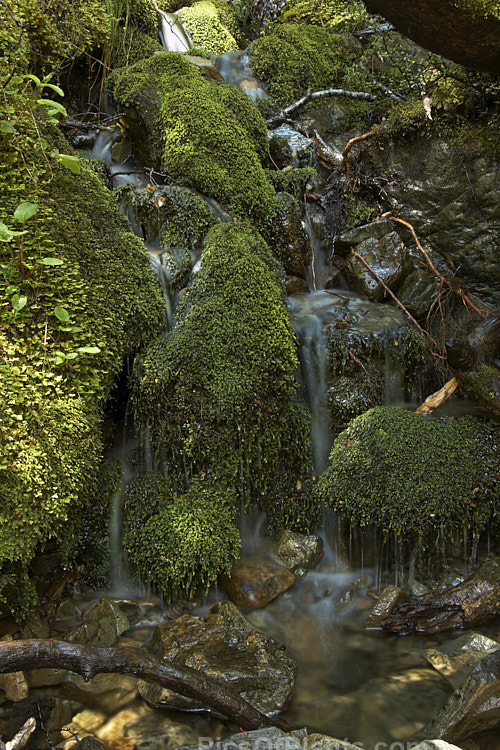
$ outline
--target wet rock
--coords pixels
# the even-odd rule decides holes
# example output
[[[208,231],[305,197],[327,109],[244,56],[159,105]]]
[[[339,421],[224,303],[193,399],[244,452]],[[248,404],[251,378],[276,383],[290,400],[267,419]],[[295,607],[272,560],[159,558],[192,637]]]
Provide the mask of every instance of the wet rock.
[[[296,276],[305,280],[310,259],[310,244],[302,223],[300,207],[295,197],[286,193],[282,192],[277,194],[272,217],[264,232],[265,239],[272,248],[274,253],[283,265],[285,274]]]
[[[54,604],[51,612],[52,630],[58,633],[64,633],[76,626],[80,623],[81,611],[72,598],[66,598],[58,604]],[[36,636],[40,638],[45,636]]]
[[[429,587],[419,581],[415,580],[411,585],[411,591],[412,595],[416,597],[420,597],[428,595],[430,591]]]
[[[293,276],[287,276],[285,283],[287,297],[296,294],[308,293],[308,286],[307,282],[304,278],[300,278],[292,275]]]
[[[49,624],[46,616],[40,612],[34,612],[29,615],[24,624],[21,634],[23,639],[32,638],[48,638],[50,631]]]
[[[486,656],[475,666],[470,674],[455,692],[449,698],[434,720],[419,733],[419,737],[438,737],[452,743],[460,743],[471,735],[481,731],[495,727],[500,727],[500,649]]]
[[[112,161],[116,163],[121,163],[130,157],[132,149],[132,144],[129,138],[122,136],[114,141],[112,145],[111,150]]]
[[[372,581],[371,577],[368,575],[363,575],[353,581],[348,588],[340,598],[337,605],[342,608],[347,606],[353,602],[356,597],[358,597],[361,592],[369,586]]]
[[[436,276],[416,266],[405,278],[397,289],[397,294],[398,298],[411,314],[418,318],[425,316],[437,296],[440,287],[440,283]]]
[[[157,658],[164,658],[173,663],[197,669],[218,680],[224,680],[243,697],[262,712],[269,713],[281,710],[290,699],[295,682],[296,666],[292,660],[286,657],[283,645],[256,631],[238,609],[231,602],[214,606],[202,619],[186,614],[174,621],[164,623],[155,629],[150,649]],[[203,707],[191,700],[155,685],[140,682],[139,693],[152,706],[171,707],[190,710]]]
[[[230,578],[223,578],[223,587],[231,601],[240,607],[251,609],[265,607],[268,603],[293,585],[295,577],[291,571],[269,558],[259,557],[243,558],[237,561],[233,565]]]
[[[313,535],[306,536],[289,530],[282,530],[277,538],[275,548],[275,556],[279,563],[291,570],[295,575],[304,576],[307,572],[316,568],[323,556],[323,541],[320,537]]]
[[[270,154],[274,163],[281,169],[287,166],[292,165],[296,167],[307,167],[313,165],[314,153],[314,143],[312,139],[308,138],[297,131],[286,125],[282,125],[271,133],[269,143]]]
[[[453,688],[457,688],[466,678],[476,664],[489,654],[500,649],[500,643],[478,633],[472,633],[447,643],[438,648],[431,648],[426,650],[425,657],[433,667],[449,681]]]
[[[348,255],[351,249],[369,240],[379,240],[393,232],[393,226],[387,218],[379,221],[368,223],[352,229],[339,235],[335,240],[335,253],[345,257]]]
[[[380,628],[382,621],[388,617],[394,608],[399,605],[408,600],[408,594],[402,589],[396,586],[392,585],[384,588],[381,593],[370,614],[365,624],[366,628]]]
[[[210,750],[303,750],[300,736],[294,736],[294,733],[286,734],[281,730],[275,727],[237,733],[230,736],[226,739],[212,744]],[[180,748],[179,750],[199,750],[206,749],[208,745],[200,743]]]
[[[88,644],[104,647],[112,646],[121,634],[129,629],[129,621],[116,602],[112,600],[103,599],[90,602],[83,612],[81,623],[70,630],[65,636],[65,640],[75,643]]]
[[[302,746],[303,750],[359,750],[359,745],[354,745],[346,741],[343,741],[327,735],[316,733],[306,736],[302,742]]]
[[[104,724],[95,732],[97,737],[101,739],[109,746],[111,742],[118,742],[126,735],[126,726],[133,723],[142,717],[151,714],[151,709],[142,702],[138,705],[133,705],[117,712]]]
[[[344,274],[356,291],[371,300],[376,301],[383,299],[387,294],[382,282],[394,292],[399,283],[413,268],[409,253],[397,232],[393,231],[379,239],[371,237],[361,242],[355,246],[355,251],[379,277],[380,281],[373,276],[362,262],[352,254],[348,256],[342,268]]]
[[[20,702],[27,698],[29,690],[24,672],[20,671],[4,674],[0,674],[0,690],[4,692],[6,699],[15,702]],[[13,639],[9,634],[0,639],[2,641],[12,641]]]
[[[116,712],[130,704],[137,697],[137,681],[134,677],[118,674],[100,674],[87,681],[80,675],[66,672],[63,685],[65,693],[72,698],[80,701],[89,707],[97,708],[109,714]]]
[[[125,727],[126,736],[124,739],[132,740],[137,750],[175,750],[182,746],[195,743],[200,736],[206,738],[206,725],[203,718],[190,716],[187,720],[177,720],[167,715],[159,716],[154,713],[136,719]]]

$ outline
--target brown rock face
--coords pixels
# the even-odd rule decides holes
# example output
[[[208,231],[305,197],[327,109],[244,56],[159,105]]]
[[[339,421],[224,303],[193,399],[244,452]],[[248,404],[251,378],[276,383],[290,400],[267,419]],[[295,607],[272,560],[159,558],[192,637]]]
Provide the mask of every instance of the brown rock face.
[[[294,574],[289,570],[271,559],[263,557],[242,558],[233,565],[231,576],[223,581],[224,588],[229,598],[237,605],[246,609],[256,609],[264,607],[272,600],[292,586],[295,580]]]

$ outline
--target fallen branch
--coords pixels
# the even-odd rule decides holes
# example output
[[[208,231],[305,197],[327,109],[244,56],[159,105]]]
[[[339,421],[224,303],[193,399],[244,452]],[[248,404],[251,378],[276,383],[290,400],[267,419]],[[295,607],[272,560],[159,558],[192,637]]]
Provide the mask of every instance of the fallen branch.
[[[390,215],[389,219],[402,225],[409,229],[418,249],[423,256],[429,268],[433,272],[443,285],[448,287],[461,298],[466,306],[467,306],[482,318],[486,318],[486,313],[478,308],[472,301],[469,295],[459,287],[457,287],[438,270],[432,261],[430,257],[423,247],[418,237],[412,224],[402,219]]]
[[[377,97],[367,92],[353,91],[342,89],[336,89],[332,88],[313,92],[309,88],[303,97],[282,110],[278,115],[266,120],[267,127],[276,127],[287,119],[287,116],[291,114],[310,101],[317,99],[334,96],[354,99],[356,100],[375,101]]]
[[[448,381],[441,389],[427,397],[423,403],[416,409],[416,413],[424,414],[425,415],[429,414],[448,399],[454,392],[458,386],[458,380],[454,377]]]
[[[227,717],[244,729],[274,726],[290,732],[290,727],[284,720],[267,716],[258,710],[223,683],[193,669],[158,661],[143,650],[129,647],[101,648],[54,640],[28,639],[0,643],[0,673],[4,673],[43,668],[64,668],[81,675],[87,680],[100,673],[117,673],[133,675],[144,680],[158,684],[182,695],[198,700]]]
[[[4,744],[4,743],[0,741],[0,750],[21,750],[27,743],[32,734],[36,728],[36,720],[34,717],[30,717],[24,724],[14,737],[8,742]]]
[[[374,278],[382,285],[385,290],[408,317],[414,325],[425,338],[432,356],[439,360],[443,358],[431,348],[431,342],[439,350],[439,346],[430,334],[423,329],[405,306],[380,277],[371,267],[363,257],[352,248],[351,249],[353,256],[360,260]]]

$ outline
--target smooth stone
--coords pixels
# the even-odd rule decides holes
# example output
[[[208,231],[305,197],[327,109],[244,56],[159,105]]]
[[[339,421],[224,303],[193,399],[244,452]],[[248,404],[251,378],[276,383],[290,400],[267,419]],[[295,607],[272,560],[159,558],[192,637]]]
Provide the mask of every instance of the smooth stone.
[[[205,737],[207,730],[206,721],[201,717],[195,717],[191,715],[183,721],[176,720],[165,714],[158,716],[157,711],[137,719],[125,727],[126,737],[134,741],[137,750],[174,750],[187,744],[192,744],[197,741],[199,737]]]
[[[307,572],[316,568],[323,556],[323,541],[320,537],[313,535],[306,536],[289,530],[282,530],[278,536],[275,545],[275,556],[277,561],[289,569],[294,574],[300,576],[304,576]]]
[[[184,615],[176,620],[159,625],[154,631],[150,649],[152,654],[159,659],[165,658],[170,664],[193,668],[219,681],[223,681],[261,712],[268,714],[282,710],[287,704],[293,692],[297,668],[295,663],[286,656],[284,645],[257,631],[231,602],[215,605],[202,619],[189,615]],[[193,710],[206,708],[201,704],[154,684],[139,682],[139,694],[152,707],[171,707],[183,710]]]
[[[65,640],[75,643],[107,647],[114,645],[119,636],[129,628],[129,621],[114,599],[102,599],[90,602],[84,610],[82,616],[82,622],[68,631],[65,635]]]
[[[378,278],[375,278],[362,261],[352,254],[348,256],[342,268],[343,273],[357,292],[372,301],[381,301],[387,296],[386,287],[394,291],[403,278],[414,268],[408,251],[397,233],[394,231],[378,239],[370,237],[354,247],[356,252],[376,274]]]
[[[291,571],[269,558],[261,557],[241,559],[233,564],[230,578],[224,577],[223,582],[224,589],[230,600],[241,608],[255,609],[264,607],[277,596],[290,588],[295,583],[295,577]]]
[[[101,739],[109,746],[111,742],[119,742],[120,738],[124,737],[126,732],[126,726],[136,721],[140,718],[151,713],[151,709],[142,702],[138,701],[131,706],[118,711],[104,724],[96,731],[96,736]]]
[[[449,681],[453,688],[458,688],[477,663],[481,661],[484,657],[500,648],[500,643],[478,633],[471,633],[442,645],[438,648],[428,649],[425,653],[425,657],[432,666]]]
[[[5,694],[6,699],[15,703],[22,701],[28,697],[29,690],[25,673],[21,671],[0,674],[0,688]],[[14,640],[9,634],[0,639],[2,642]]]
[[[409,599],[408,594],[403,590],[396,586],[392,585],[384,588],[374,606],[365,624],[365,628],[380,628],[383,620],[391,613],[393,609]]]

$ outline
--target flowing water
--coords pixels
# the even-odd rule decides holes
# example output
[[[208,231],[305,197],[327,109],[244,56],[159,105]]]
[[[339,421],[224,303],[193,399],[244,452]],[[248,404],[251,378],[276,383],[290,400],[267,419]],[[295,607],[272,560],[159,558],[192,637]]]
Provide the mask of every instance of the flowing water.
[[[377,744],[403,741],[428,722],[450,694],[452,688],[425,662],[424,651],[449,636],[398,638],[378,630],[364,630],[364,623],[373,601],[367,595],[368,590],[397,582],[404,565],[397,543],[381,549],[358,533],[352,533],[347,548],[340,540],[338,519],[326,513],[322,533],[326,551],[318,569],[297,580],[293,588],[269,604],[265,609],[246,613],[253,625],[284,643],[299,668],[294,698],[284,715],[293,725],[304,726],[371,748]],[[344,289],[324,289],[332,269],[307,213],[303,220],[310,238],[313,258],[308,281],[311,292],[289,298],[288,307],[300,347],[300,384],[312,415],[312,438],[315,473],[324,471],[333,439],[327,407],[327,353],[325,332],[332,323],[348,324],[359,332],[378,336],[407,323],[397,308],[368,301]],[[131,590],[121,549],[123,488],[133,475],[129,456],[137,447],[137,437],[128,432],[115,453],[123,463],[121,486],[112,500],[111,539],[113,564],[111,572],[113,594],[128,595]],[[148,181],[128,156],[113,162],[113,145],[121,136],[117,128],[101,132],[94,147],[94,154],[110,164],[114,186],[128,180],[142,188]],[[251,73],[246,52],[222,54],[214,63],[229,84],[238,86],[255,99],[266,94]],[[245,554],[272,554],[262,517],[242,519],[242,532]],[[161,41],[165,49],[185,52],[193,46],[174,15],[162,13]],[[401,375],[389,358],[385,363],[385,403],[400,402],[403,396]],[[169,326],[175,301],[171,294],[170,281],[157,245],[148,249],[169,307]],[[147,639],[149,630],[168,614],[160,602],[152,602],[132,635]],[[216,588],[199,611],[201,615],[211,604],[224,598],[224,593]],[[130,211],[130,221],[139,237],[143,232]],[[144,463],[152,462],[144,452]]]

